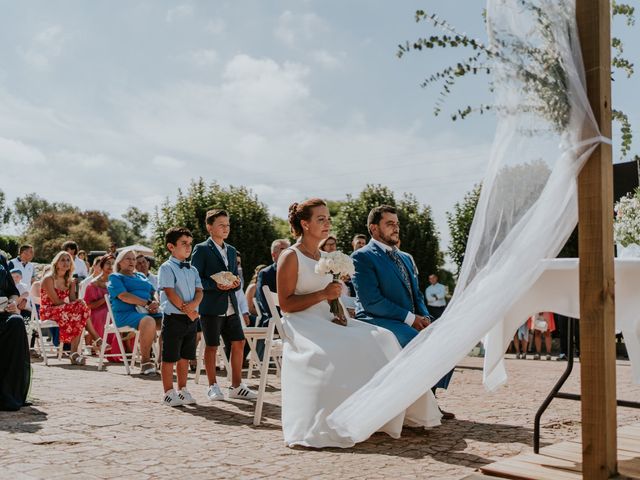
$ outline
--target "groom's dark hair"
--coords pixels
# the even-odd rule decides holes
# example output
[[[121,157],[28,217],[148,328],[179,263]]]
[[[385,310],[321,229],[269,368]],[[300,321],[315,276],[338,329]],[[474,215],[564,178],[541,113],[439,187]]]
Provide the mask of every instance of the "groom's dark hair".
[[[393,206],[387,205],[382,205],[375,207],[369,212],[367,220],[367,228],[370,233],[370,225],[378,225],[380,222],[384,213],[397,214],[397,210]]]

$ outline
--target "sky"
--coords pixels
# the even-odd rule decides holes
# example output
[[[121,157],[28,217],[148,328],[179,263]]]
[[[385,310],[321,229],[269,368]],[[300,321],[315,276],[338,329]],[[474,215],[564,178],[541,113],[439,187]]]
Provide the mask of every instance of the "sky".
[[[483,77],[459,83],[440,117],[432,115],[439,88],[420,88],[423,78],[463,57],[463,51],[447,50],[412,53],[398,60],[397,45],[435,31],[426,24],[414,22],[414,10],[421,8],[445,18],[459,30],[484,41],[483,2],[469,0],[392,2],[379,0],[176,1],[48,0],[0,1],[0,186],[10,202],[32,191],[51,201],[65,201],[85,209],[100,209],[119,217],[131,204],[150,212],[167,197],[171,199],[194,178],[250,187],[274,214],[285,218],[288,204],[313,196],[337,200],[359,193],[367,183],[388,185],[400,196],[407,191],[432,208],[444,249],[449,241],[445,212],[482,178],[496,124],[492,116],[476,116],[462,122],[452,122],[446,113],[459,107],[491,101]],[[619,74],[614,85],[614,107],[618,97],[633,121],[636,138],[640,137],[640,102],[637,95],[637,78],[628,81]],[[613,31],[620,31],[630,60],[640,58],[639,28],[624,28],[619,21]]]

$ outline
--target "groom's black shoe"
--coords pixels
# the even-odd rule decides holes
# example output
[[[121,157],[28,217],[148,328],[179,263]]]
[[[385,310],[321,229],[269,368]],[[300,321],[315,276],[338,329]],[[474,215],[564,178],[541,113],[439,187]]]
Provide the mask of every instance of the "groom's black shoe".
[[[440,412],[442,415],[442,419],[445,420],[449,420],[454,419],[456,418],[454,413],[450,412],[447,412],[443,410],[439,407]]]

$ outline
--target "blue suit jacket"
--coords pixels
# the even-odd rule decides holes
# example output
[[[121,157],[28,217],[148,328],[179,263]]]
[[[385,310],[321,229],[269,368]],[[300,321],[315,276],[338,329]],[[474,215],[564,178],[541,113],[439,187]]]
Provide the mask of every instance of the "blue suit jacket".
[[[192,265],[198,270],[203,286],[203,299],[199,307],[199,312],[203,315],[224,315],[227,311],[229,299],[230,299],[236,314],[239,310],[235,293],[240,287],[233,290],[228,290],[224,291],[219,289],[215,281],[210,278],[213,274],[223,271],[229,271],[238,276],[236,249],[232,245],[226,244],[229,267],[226,267],[222,256],[216,247],[212,239],[208,238],[205,242],[200,243],[195,246],[192,255]]]
[[[428,311],[421,294],[410,257],[405,252],[398,252],[409,274],[415,305],[415,310],[411,295],[403,280],[398,268],[386,252],[371,240],[367,245],[352,254],[352,258],[355,266],[355,274],[352,279],[357,295],[356,318],[363,320],[380,319],[396,320],[403,323],[409,311],[419,315],[428,315]]]
[[[262,315],[261,321],[259,326],[268,326],[268,320],[270,319],[271,315],[266,299],[261,288],[265,285],[273,292],[277,292],[276,275],[277,277],[277,266],[275,262],[273,264],[265,268],[258,273],[256,285],[256,294],[255,296],[258,302]]]

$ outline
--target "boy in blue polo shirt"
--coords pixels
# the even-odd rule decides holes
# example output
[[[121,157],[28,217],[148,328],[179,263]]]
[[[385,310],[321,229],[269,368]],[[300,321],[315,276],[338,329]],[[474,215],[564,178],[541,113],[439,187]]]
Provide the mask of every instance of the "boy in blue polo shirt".
[[[196,321],[199,317],[198,307],[203,297],[202,285],[198,271],[187,260],[191,254],[192,244],[192,233],[186,228],[173,227],[165,232],[165,243],[172,256],[160,266],[158,277],[158,289],[160,293],[160,307],[163,315],[162,326],[162,364],[161,373],[164,395],[163,404],[174,407],[184,405],[191,405],[197,403],[186,388],[189,360],[196,360]],[[173,387],[173,369],[176,362],[178,393]]]

